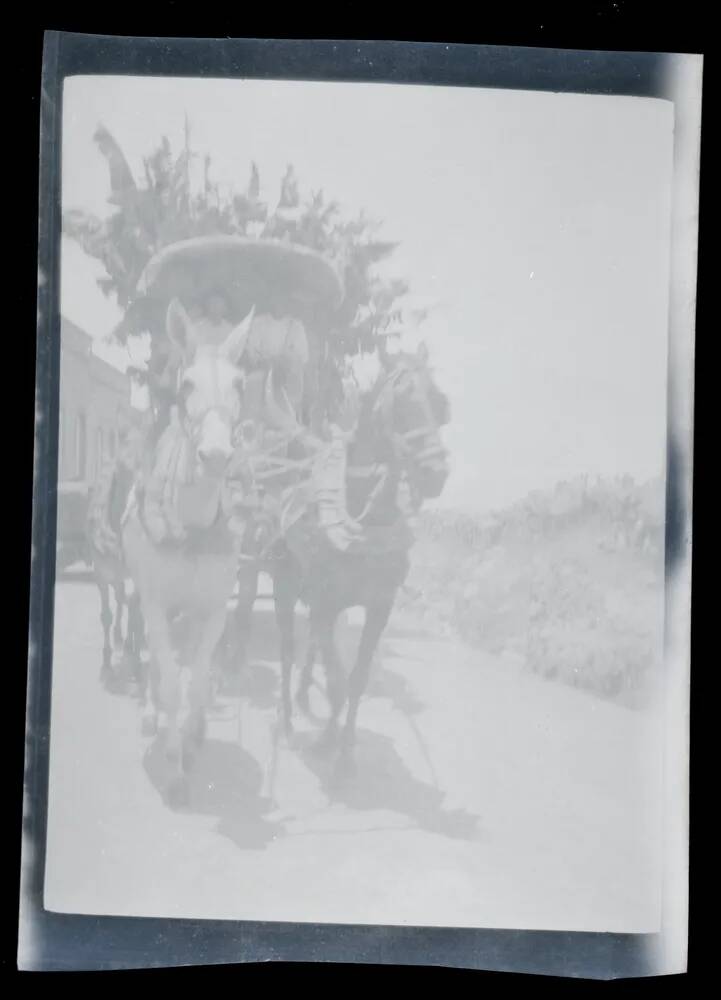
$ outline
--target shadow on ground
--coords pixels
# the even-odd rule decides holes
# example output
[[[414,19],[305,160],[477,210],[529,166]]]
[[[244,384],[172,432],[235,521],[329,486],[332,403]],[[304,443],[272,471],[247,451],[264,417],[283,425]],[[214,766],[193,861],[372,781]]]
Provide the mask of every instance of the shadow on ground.
[[[190,777],[189,801],[182,811],[192,815],[209,815],[217,818],[216,832],[228,838],[240,848],[261,850],[283,833],[283,827],[264,818],[274,808],[273,803],[262,795],[263,773],[257,761],[237,744],[209,739],[199,753]],[[148,778],[160,796],[164,798],[168,777],[163,738],[161,734],[155,739],[146,752],[143,763]]]
[[[380,647],[367,694],[373,697],[389,699],[395,708],[405,715],[414,732],[421,754],[428,763],[429,780],[421,780],[409,770],[388,736],[360,728],[357,739],[354,775],[341,775],[337,765],[337,754],[319,752],[320,719],[314,732],[298,733],[287,752],[296,753],[315,776],[329,800],[357,811],[389,811],[406,818],[413,827],[454,839],[476,840],[480,838],[479,817],[462,809],[444,808],[445,795],[437,784],[421,733],[412,718],[425,707],[405,677],[391,668],[394,657],[407,659],[393,640],[403,641],[406,635],[390,628]],[[209,739],[198,756],[190,780],[189,813],[217,817],[217,831],[244,849],[262,849],[285,832],[283,824],[267,819],[275,805],[262,794],[264,776],[260,763],[237,744]],[[239,697],[255,708],[266,711],[278,705],[280,673],[277,661],[278,637],[272,607],[255,608],[246,666],[225,678],[224,693]],[[157,737],[146,752],[145,767],[149,779],[162,797],[168,782],[162,737]],[[344,664],[348,667],[360,633],[360,625],[348,625],[341,641]],[[319,663],[315,670],[318,689],[323,690],[325,673]],[[300,674],[297,667],[294,672],[294,688]],[[120,683],[117,688],[127,690],[128,684]]]
[[[280,670],[278,663],[278,633],[272,609],[256,607],[253,615],[252,630],[248,643],[247,664],[244,669],[232,661],[225,650],[224,689],[227,693],[247,698],[253,706],[266,710],[276,705],[279,694]],[[396,657],[407,660],[407,656],[393,640],[419,639],[419,633],[393,626],[391,622],[380,644],[367,690],[368,695],[390,699],[397,709],[408,714],[418,713],[424,706],[413,692],[407,679],[392,670],[388,664]],[[352,665],[362,629],[362,624],[349,624],[338,638],[340,652],[346,675]],[[307,638],[303,620],[299,617],[297,625],[297,653],[293,676],[293,689],[297,688],[300,676],[300,667],[305,655]],[[325,687],[325,673],[322,664],[318,659],[313,672],[315,684],[322,691]]]
[[[448,809],[444,807],[444,793],[435,783],[420,780],[409,770],[396,750],[391,739],[376,732],[360,729],[358,733],[355,757],[355,773],[351,776],[341,776],[338,770],[336,755],[319,752],[316,736],[306,735],[297,749],[305,764],[316,777],[328,799],[357,811],[391,811],[407,817],[415,827],[454,839],[475,840],[482,838],[482,832],[479,827],[480,817],[462,809]]]

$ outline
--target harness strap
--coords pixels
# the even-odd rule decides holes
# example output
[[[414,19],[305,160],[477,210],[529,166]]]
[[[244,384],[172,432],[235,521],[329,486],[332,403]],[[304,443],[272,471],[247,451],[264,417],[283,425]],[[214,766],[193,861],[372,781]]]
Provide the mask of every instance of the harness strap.
[[[363,466],[355,465],[346,466],[346,475],[352,478],[365,478],[377,474],[379,468],[377,464]]]

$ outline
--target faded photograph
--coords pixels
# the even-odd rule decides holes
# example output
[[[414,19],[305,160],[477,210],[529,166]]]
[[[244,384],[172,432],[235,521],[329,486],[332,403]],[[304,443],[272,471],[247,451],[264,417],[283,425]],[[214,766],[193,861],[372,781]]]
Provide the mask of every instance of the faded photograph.
[[[673,105],[655,99],[420,86],[76,76],[65,81],[62,114],[62,220],[57,545],[45,906],[63,913],[335,923],[655,933],[661,925],[664,833],[663,684],[665,471]]]

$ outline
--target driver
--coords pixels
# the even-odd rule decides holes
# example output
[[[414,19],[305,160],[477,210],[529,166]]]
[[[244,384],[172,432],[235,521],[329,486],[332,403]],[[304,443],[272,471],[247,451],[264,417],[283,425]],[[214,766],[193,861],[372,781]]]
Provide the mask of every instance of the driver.
[[[218,347],[223,343],[233,328],[230,318],[230,303],[224,291],[218,288],[214,288],[207,293],[202,301],[200,317],[193,320],[193,328],[198,345]]]
[[[309,360],[309,345],[305,327],[300,320],[292,316],[292,304],[287,296],[275,291],[258,302],[254,319],[249,331],[243,359],[250,369],[266,369],[271,366],[279,377],[278,382],[297,418],[301,416],[304,388],[304,372]]]

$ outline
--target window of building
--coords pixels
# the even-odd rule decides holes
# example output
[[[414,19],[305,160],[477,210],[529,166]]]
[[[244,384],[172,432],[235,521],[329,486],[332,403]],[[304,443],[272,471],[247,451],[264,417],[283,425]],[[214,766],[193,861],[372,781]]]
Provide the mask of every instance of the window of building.
[[[75,475],[77,479],[82,479],[86,477],[87,457],[87,435],[86,418],[84,412],[79,412],[76,420],[75,461]]]
[[[96,444],[95,467],[95,475],[96,479],[100,475],[104,462],[104,446],[103,429],[99,426],[96,430]]]

